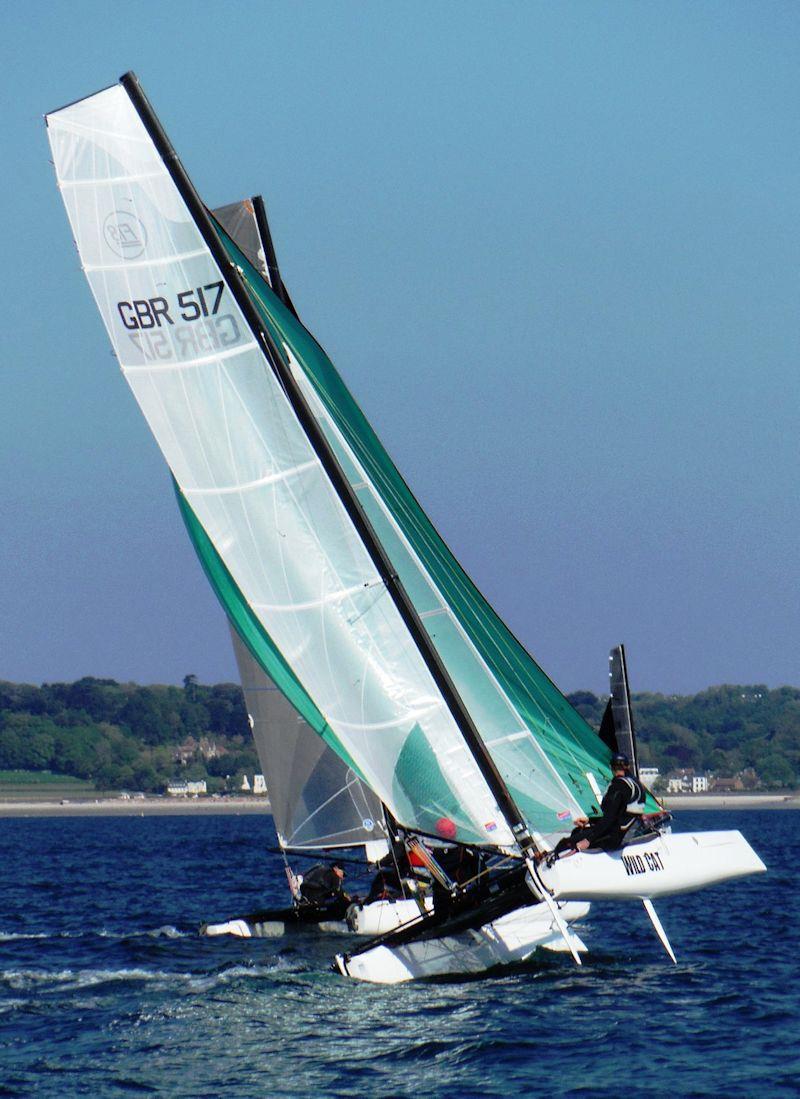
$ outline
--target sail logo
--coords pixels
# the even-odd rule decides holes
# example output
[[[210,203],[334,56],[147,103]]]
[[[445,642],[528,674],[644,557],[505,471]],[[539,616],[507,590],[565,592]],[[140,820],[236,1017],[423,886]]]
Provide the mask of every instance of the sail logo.
[[[144,224],[133,214],[123,211],[114,211],[105,218],[103,225],[103,235],[107,245],[116,255],[125,260],[133,260],[142,255],[147,245],[147,234]]]

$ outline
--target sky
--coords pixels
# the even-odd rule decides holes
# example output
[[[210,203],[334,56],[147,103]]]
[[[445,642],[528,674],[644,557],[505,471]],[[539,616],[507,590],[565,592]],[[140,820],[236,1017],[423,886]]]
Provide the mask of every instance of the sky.
[[[303,319],[325,347],[420,501],[482,591],[562,690],[607,691],[607,650],[625,642],[632,689],[686,694],[720,683],[800,684],[798,429],[800,421],[798,310],[800,251],[800,6],[793,3],[425,3],[421,4],[33,2],[0,5],[0,200],[3,216],[3,322],[0,326],[0,679],[41,683],[92,675],[145,683],[236,679],[226,624],[184,533],[163,460],[120,373],[78,262],[49,159],[43,114],[136,71],[195,185],[210,207],[258,192],[265,196],[283,275]]]

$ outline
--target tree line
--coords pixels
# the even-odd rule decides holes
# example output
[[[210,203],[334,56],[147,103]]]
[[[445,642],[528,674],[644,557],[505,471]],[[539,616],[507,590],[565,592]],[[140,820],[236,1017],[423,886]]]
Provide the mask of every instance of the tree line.
[[[248,725],[241,689],[235,684],[202,685],[190,674],[181,686],[143,686],[87,676],[75,682],[34,685],[0,682],[0,770],[49,771],[91,780],[97,789],[162,790],[171,779],[206,779],[210,791],[238,787],[242,774],[261,771]],[[662,774],[689,768],[730,776],[749,771],[757,785],[773,789],[800,786],[800,688],[785,687],[770,690],[763,686],[718,686],[688,697],[641,693],[632,698],[642,766],[658,766]],[[606,701],[586,690],[567,696],[593,727],[598,728]]]
[[[240,688],[234,684],[200,685],[193,676],[186,676],[183,686],[143,686],[87,676],[73,683],[46,683],[41,686],[0,682],[0,770],[51,771],[93,781],[97,789],[159,792],[173,779],[207,779],[210,792],[228,786],[237,788],[243,774],[260,771]]]
[[[765,685],[747,686],[725,685],[710,688],[694,695],[682,696],[642,693],[631,696],[641,766],[657,766],[662,774],[689,769],[728,777],[751,771],[751,785],[772,789],[800,787],[800,688],[785,687],[769,690]],[[591,724],[598,728],[606,702],[589,692],[577,692],[567,697]]]

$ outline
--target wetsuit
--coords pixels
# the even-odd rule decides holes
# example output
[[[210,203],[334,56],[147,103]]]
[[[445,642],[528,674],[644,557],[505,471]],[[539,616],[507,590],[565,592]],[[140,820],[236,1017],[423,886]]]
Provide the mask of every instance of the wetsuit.
[[[401,878],[413,876],[404,844],[395,841],[393,845],[393,850],[383,857],[377,864],[378,871],[370,885],[370,889],[363,903],[368,904],[378,900],[394,899],[402,895],[403,890]]]
[[[589,818],[588,825],[576,827],[569,836],[561,839],[552,852],[557,855],[566,850],[575,849],[579,841],[588,839],[590,848],[606,850],[615,850],[621,846],[625,833],[643,809],[645,798],[645,792],[638,780],[630,775],[613,777],[601,803],[601,816]]]
[[[461,845],[451,849],[435,849],[434,854],[437,863],[453,883],[463,886],[477,876],[481,868],[479,854],[474,850]],[[437,882],[434,877],[432,884],[432,894],[435,913],[440,914],[448,913],[464,905],[464,898],[460,896],[456,902],[448,890]],[[471,890],[472,900],[477,901],[483,893],[477,886]]]
[[[307,904],[323,910],[327,915],[343,915],[351,900],[343,890],[342,880],[335,872],[332,867],[322,864],[316,864],[305,873],[300,888],[301,900]]]

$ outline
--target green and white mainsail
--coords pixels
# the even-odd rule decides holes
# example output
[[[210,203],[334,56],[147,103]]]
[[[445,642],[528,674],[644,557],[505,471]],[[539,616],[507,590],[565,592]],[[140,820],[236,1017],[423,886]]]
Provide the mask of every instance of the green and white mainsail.
[[[402,824],[423,831],[432,831],[441,816],[451,817],[465,841],[512,844],[513,836],[482,773],[355,524],[341,500],[250,324],[125,88],[119,84],[51,114],[47,120],[56,173],[85,272],[124,373],[183,494],[245,600],[361,775]]]
[[[566,829],[570,817],[587,812],[594,799],[586,773],[607,774],[608,750],[520,646],[463,573],[407,488],[323,352],[229,237],[223,243],[252,300],[248,303],[218,247],[201,231],[124,86],[116,86],[47,116],[58,180],[85,269],[121,365],[191,511],[253,617],[317,711],[335,749],[353,765],[404,826],[430,832],[442,815],[454,820],[462,841],[501,845],[513,843],[508,806],[519,811],[527,826],[546,835]],[[277,346],[328,444],[326,455],[318,452],[274,361]],[[411,623],[363,533],[362,513],[409,596],[417,617]],[[355,517],[334,485],[342,470],[362,509]],[[452,694],[425,654],[433,648],[457,694]],[[505,789],[476,761],[487,753]],[[483,746],[469,746],[470,722]],[[428,639],[423,645],[414,622],[421,619]],[[453,700],[460,695],[468,722]],[[248,320],[254,302],[259,324]],[[507,790],[514,800],[497,807]]]

